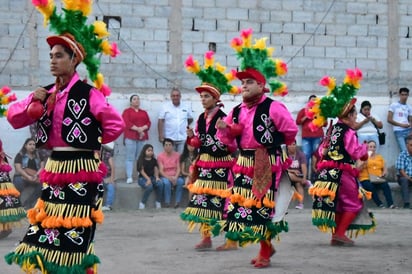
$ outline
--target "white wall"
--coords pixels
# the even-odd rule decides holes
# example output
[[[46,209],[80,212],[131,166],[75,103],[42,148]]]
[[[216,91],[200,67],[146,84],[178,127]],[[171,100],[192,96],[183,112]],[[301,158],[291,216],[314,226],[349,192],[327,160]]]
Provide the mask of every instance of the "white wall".
[[[388,167],[393,166],[399,151],[393,135],[391,126],[386,122],[387,110],[389,105],[392,101],[397,100],[397,96],[391,99],[387,97],[369,97],[359,96],[357,105],[359,109],[361,101],[369,100],[373,106],[372,111],[378,115],[383,122],[384,126],[384,130],[387,134],[387,141],[385,145],[381,147],[380,152],[386,160]],[[156,155],[162,151],[162,147],[158,140],[157,125],[157,116],[158,112],[169,99],[169,95],[155,94],[148,95],[146,94],[139,94],[141,103],[141,108],[147,111],[151,120],[152,125],[149,131],[149,143],[154,146]],[[14,160],[14,157],[21,147],[25,139],[30,135],[28,127],[16,130],[12,128],[5,118],[0,119],[0,136],[5,150]],[[291,93],[283,98],[278,97],[274,98],[285,103],[295,119],[297,112],[307,103],[307,96],[295,96]],[[115,148],[116,178],[125,178],[124,164],[125,153],[121,135],[116,142]],[[197,92],[190,93],[182,94],[182,100],[190,104],[194,112],[195,120],[198,116],[203,111]],[[129,98],[131,93],[126,95],[122,94],[114,93],[109,98],[109,102],[114,105],[120,113],[129,105]],[[222,110],[227,113],[242,100],[240,96],[235,97],[227,95],[223,95],[221,99],[225,106]],[[18,98],[23,98],[28,95],[28,91],[14,91]],[[297,138],[298,146],[301,143],[300,134]]]

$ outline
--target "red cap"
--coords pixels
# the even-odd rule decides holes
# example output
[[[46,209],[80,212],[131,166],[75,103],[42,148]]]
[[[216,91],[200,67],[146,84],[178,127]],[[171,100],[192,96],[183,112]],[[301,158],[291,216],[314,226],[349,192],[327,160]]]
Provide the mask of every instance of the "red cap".
[[[71,34],[66,33],[61,35],[55,36],[48,36],[46,40],[49,45],[51,48],[55,45],[62,45],[68,48],[69,48],[75,53],[79,63],[83,61],[86,55],[84,48],[79,44]]]
[[[266,84],[266,80],[262,73],[256,70],[251,68],[247,68],[246,70],[242,71],[236,73],[236,77],[240,80],[244,79],[249,78],[256,80],[258,82],[263,84],[264,85]]]
[[[195,90],[199,93],[203,92],[207,92],[211,94],[215,99],[219,100],[220,98],[220,94],[219,90],[215,87],[207,83],[203,83],[202,85],[195,88]]]

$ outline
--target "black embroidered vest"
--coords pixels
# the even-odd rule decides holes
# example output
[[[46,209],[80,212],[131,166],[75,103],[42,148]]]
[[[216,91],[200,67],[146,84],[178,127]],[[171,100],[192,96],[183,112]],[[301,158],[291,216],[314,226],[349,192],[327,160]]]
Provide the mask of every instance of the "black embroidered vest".
[[[198,130],[199,134],[199,138],[201,141],[202,145],[199,152],[202,153],[206,153],[214,156],[215,157],[221,157],[226,156],[230,154],[224,144],[220,142],[216,136],[217,131],[215,127],[217,119],[225,117],[226,115],[220,108],[212,119],[211,124],[206,132],[206,120],[203,113],[199,116],[197,123]]]
[[[349,128],[346,124],[342,123],[339,122],[334,125],[332,131],[329,143],[329,145],[327,153],[324,158],[326,160],[331,160],[343,163],[347,163],[352,164],[354,163],[350,156],[347,152],[344,146],[344,137]]]
[[[89,85],[79,80],[73,86],[69,92],[64,112],[62,128],[61,134],[64,141],[71,147],[88,149],[99,150],[101,146],[101,134],[102,132],[100,123],[96,119],[90,111],[89,96],[92,86]],[[49,132],[51,128],[53,112],[48,116],[46,111],[37,123],[36,144],[38,147],[43,145],[49,140]]]
[[[278,132],[270,117],[269,112],[270,107],[273,100],[267,97],[264,101],[257,106],[255,114],[253,121],[253,126],[254,130],[253,134],[256,141],[266,147],[277,147],[284,143],[284,135]],[[233,123],[240,123],[243,121],[238,121],[239,119],[240,108],[240,104],[234,108],[232,115]],[[240,144],[240,135],[237,139],[238,144]]]

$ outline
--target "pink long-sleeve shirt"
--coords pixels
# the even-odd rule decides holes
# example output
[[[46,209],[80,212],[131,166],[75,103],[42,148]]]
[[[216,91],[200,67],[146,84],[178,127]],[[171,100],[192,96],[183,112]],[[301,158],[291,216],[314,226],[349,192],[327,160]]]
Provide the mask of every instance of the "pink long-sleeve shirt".
[[[108,104],[105,97],[99,90],[92,88],[90,91],[89,103],[90,107],[90,111],[96,119],[100,122],[102,130],[102,143],[108,143],[116,140],[122,133],[125,126],[122,117],[112,105]],[[79,75],[75,73],[66,88],[62,91],[57,93],[52,119],[53,121],[49,134],[49,139],[46,145],[50,148],[57,147],[67,147],[69,146],[63,139],[61,135],[62,131],[63,117],[69,91],[75,83],[79,80]],[[27,115],[27,108],[32,101],[33,95],[35,93],[31,93],[28,97],[10,106],[7,114],[7,118],[12,127],[16,129],[31,125],[32,123],[37,122]],[[49,91],[51,94],[55,89],[55,85]]]
[[[298,128],[293,118],[285,105],[278,101],[273,101],[270,106],[269,111],[269,115],[277,131],[283,134],[284,138],[284,143],[287,145],[294,142],[298,132]],[[253,125],[253,121],[257,107],[257,104],[249,108],[243,103],[241,103],[238,122],[244,126],[241,135],[240,144],[240,148],[244,150],[251,149],[255,149],[263,146],[255,140],[253,133],[254,130]],[[224,129],[218,129],[217,136],[224,144],[231,144],[236,137],[231,135],[229,132],[229,127]],[[229,125],[233,124],[232,119],[233,109],[224,120]],[[258,104],[260,104],[267,98],[264,94]]]

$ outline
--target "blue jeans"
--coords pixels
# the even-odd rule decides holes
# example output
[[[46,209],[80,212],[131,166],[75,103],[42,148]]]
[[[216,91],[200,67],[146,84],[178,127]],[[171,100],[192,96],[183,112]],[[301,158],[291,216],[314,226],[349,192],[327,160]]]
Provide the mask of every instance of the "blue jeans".
[[[172,184],[167,178],[163,177],[160,179],[162,179],[164,186],[164,201],[167,206],[170,205],[172,190]],[[184,180],[182,176],[178,177],[175,188],[176,191],[175,196],[175,204],[179,204],[181,200],[183,192],[183,191]]]
[[[406,144],[406,139],[409,135],[411,131],[411,129],[407,128],[409,129],[398,130],[400,131],[394,131],[394,133],[397,143],[399,147],[400,151],[407,151]]]
[[[141,202],[145,205],[150,195],[155,188],[156,194],[156,200],[157,202],[161,202],[163,192],[163,188],[164,188],[162,180],[156,181],[154,176],[150,177],[152,184],[148,185],[146,185],[147,179],[139,175],[138,183],[144,191],[143,194],[142,200]]]
[[[145,141],[139,141],[126,138],[125,137],[126,155],[126,163],[125,161],[126,172],[127,178],[132,178],[134,166],[134,163],[137,159],[143,146],[145,143]]]
[[[113,183],[104,183],[105,188],[107,192],[106,197],[105,206],[112,207],[113,203],[114,203],[115,193],[115,184]]]
[[[410,203],[409,190],[409,185],[411,185],[411,182],[409,182],[408,178],[399,176],[398,179],[398,184],[400,185],[401,189],[401,193],[404,204],[408,204]]]
[[[313,152],[315,152],[321,142],[322,138],[320,137],[311,137],[309,138],[302,138],[302,150],[306,157],[306,161],[308,169],[308,170],[312,170],[310,168],[310,162]]]
[[[383,205],[379,197],[378,192],[379,189],[382,189],[384,195],[387,203],[387,207],[389,207],[393,204],[393,200],[390,188],[388,183],[387,182],[378,184],[371,183],[369,180],[365,180],[360,182],[362,186],[365,190],[373,192],[372,193],[372,198],[376,205],[378,206]]]

